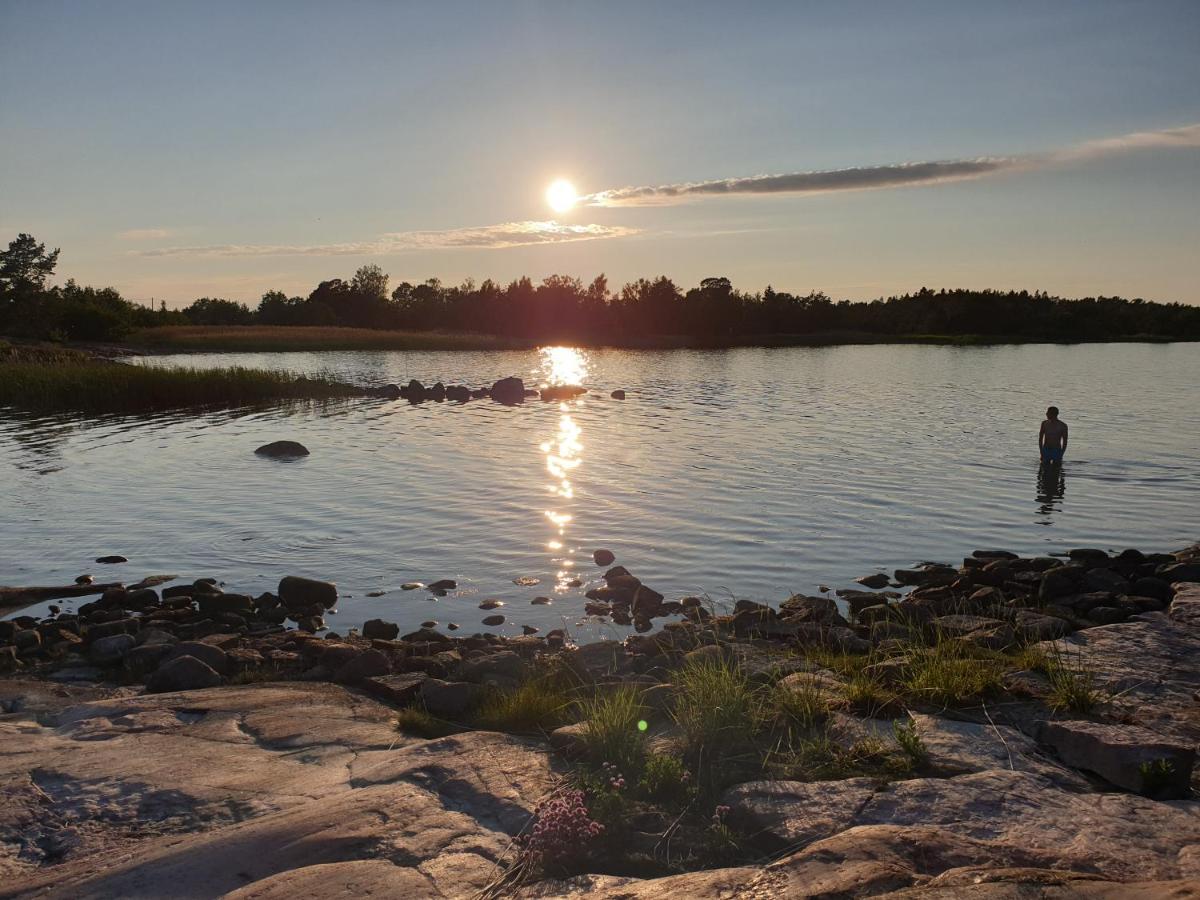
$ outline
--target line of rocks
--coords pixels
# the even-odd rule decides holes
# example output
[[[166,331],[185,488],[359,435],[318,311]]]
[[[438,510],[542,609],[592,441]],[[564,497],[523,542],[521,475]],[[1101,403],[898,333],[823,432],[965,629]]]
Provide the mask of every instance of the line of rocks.
[[[588,393],[587,389],[577,385],[553,385],[539,389],[527,388],[520,377],[506,377],[495,382],[489,387],[474,388],[462,385],[446,385],[440,381],[428,386],[414,378],[405,385],[390,384],[368,390],[368,394],[386,399],[404,399],[413,404],[448,401],[461,403],[488,398],[506,405],[518,404],[527,399],[540,399],[544,401],[556,401],[569,400]],[[614,390],[610,395],[612,399],[625,399],[626,393],[622,390]]]

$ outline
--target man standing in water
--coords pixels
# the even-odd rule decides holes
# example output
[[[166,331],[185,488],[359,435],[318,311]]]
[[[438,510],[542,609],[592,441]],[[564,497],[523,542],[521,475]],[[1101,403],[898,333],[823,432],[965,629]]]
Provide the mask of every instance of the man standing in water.
[[[1052,406],[1046,410],[1046,419],[1041,425],[1039,436],[1039,444],[1042,461],[1046,463],[1057,464],[1061,463],[1068,441],[1068,426],[1058,418],[1059,412],[1058,407]]]

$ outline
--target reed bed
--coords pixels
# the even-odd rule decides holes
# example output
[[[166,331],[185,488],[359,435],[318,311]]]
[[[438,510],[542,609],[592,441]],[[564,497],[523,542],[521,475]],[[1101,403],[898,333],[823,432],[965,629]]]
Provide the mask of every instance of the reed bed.
[[[0,361],[0,405],[35,411],[73,411],[89,413],[136,412],[195,406],[240,406],[282,400],[325,400],[359,395],[363,392],[356,387],[327,378],[240,367],[216,369],[166,368],[81,360],[52,362]]]

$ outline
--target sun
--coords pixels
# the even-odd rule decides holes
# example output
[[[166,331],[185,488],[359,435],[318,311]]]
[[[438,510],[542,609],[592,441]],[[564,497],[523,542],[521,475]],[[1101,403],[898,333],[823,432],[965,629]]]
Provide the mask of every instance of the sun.
[[[573,185],[565,179],[559,179],[551,183],[545,194],[547,202],[555,212],[562,213],[571,209],[577,203],[578,195]]]

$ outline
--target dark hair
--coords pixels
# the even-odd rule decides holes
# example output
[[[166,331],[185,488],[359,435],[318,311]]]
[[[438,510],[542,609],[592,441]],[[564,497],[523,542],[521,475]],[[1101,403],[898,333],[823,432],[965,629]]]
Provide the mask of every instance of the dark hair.
[[[1056,406],[1049,406],[1046,412],[1047,416],[1051,418],[1057,418],[1059,411]]]

